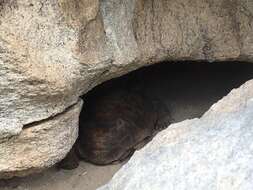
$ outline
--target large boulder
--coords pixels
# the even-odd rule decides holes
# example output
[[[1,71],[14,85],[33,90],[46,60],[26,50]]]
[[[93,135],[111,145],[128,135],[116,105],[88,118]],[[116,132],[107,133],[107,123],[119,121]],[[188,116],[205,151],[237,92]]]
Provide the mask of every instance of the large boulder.
[[[200,190],[204,189],[209,190],[223,189],[236,190],[236,189],[245,190],[253,189],[253,127],[253,79],[236,90],[234,90],[226,97],[214,105],[199,119],[187,120],[173,125],[161,132],[148,144],[141,150],[135,153],[127,164],[124,165],[108,184],[98,190],[152,190],[156,189],[163,190],[171,190],[176,189],[185,190],[189,189]]]
[[[79,101],[77,104],[71,107],[63,113],[60,114],[51,119],[28,125],[23,130],[21,134],[17,135],[17,134],[0,139],[0,172],[0,178],[8,178],[14,176],[23,176],[32,173],[40,171],[53,165],[57,162],[64,158],[75,142],[78,135],[78,118],[80,110],[82,106],[82,101]]]
[[[245,0],[238,1],[224,0],[198,0],[194,2],[187,0],[168,1],[164,0],[155,1],[149,0],[108,0],[104,1],[94,0],[0,0],[0,139],[15,136],[21,136],[25,133],[27,126],[37,129],[41,128],[41,121],[55,120],[55,116],[60,117],[72,106],[78,104],[78,97],[105,80],[118,76],[143,66],[166,60],[204,60],[208,61],[221,60],[234,60],[253,61],[253,22],[252,18],[253,8],[253,2]],[[19,142],[1,145],[8,152],[19,143],[26,147],[27,142],[19,138]],[[12,152],[6,157],[0,151],[0,158],[15,159],[16,153]],[[15,163],[7,160],[3,168],[16,168]],[[31,138],[29,142],[34,143],[33,147],[35,152],[39,145],[36,138]],[[55,163],[60,159],[62,154],[59,149],[59,157],[50,162]],[[38,167],[31,161],[29,167],[34,170]],[[61,127],[67,129],[68,121]],[[55,125],[50,125],[51,130],[56,130]],[[76,136],[71,136],[71,142],[75,140]],[[0,166],[0,173],[5,172]],[[65,154],[70,149],[66,147]],[[55,143],[60,140],[55,139]]]

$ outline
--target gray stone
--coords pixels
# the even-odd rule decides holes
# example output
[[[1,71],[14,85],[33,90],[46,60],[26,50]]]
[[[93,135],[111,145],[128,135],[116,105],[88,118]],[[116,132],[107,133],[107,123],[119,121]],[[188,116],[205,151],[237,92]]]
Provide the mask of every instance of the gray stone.
[[[80,100],[77,104],[71,107],[63,113],[60,114],[48,120],[42,121],[39,123],[32,124],[23,129],[18,136],[14,136],[3,139],[0,139],[0,178],[9,178],[15,176],[22,176],[30,174],[36,172],[38,172],[53,165],[57,162],[64,158],[73,145],[78,135],[78,118],[80,110],[82,106],[82,101]]]
[[[252,28],[250,28],[252,21],[250,15],[253,9],[253,4],[246,0],[239,3],[232,3],[228,0],[221,1],[198,1],[194,4],[189,1],[182,0],[172,1],[136,1],[132,0],[122,1],[109,0],[100,2],[87,0],[77,1],[55,0],[49,1],[14,0],[10,1],[1,1],[0,29],[0,117],[14,119],[19,119],[22,124],[26,124],[48,118],[63,111],[68,107],[77,102],[79,96],[98,84],[108,79],[128,72],[141,66],[165,60],[205,60],[209,61],[218,60],[247,60],[252,61]]]
[[[161,132],[148,144],[141,150],[135,153],[128,163],[124,165],[108,184],[98,190],[152,190],[156,189],[163,190],[168,190],[172,189],[183,190],[191,189],[198,190],[211,190],[222,189],[237,190],[235,189],[246,190],[253,189],[253,144],[252,140],[253,136],[253,79],[238,89],[234,90],[226,97],[214,105],[199,119],[187,120],[173,125]]]
[[[0,142],[2,138],[3,139],[8,138],[10,137],[19,135],[21,133],[23,125],[16,119],[8,119],[0,118]]]

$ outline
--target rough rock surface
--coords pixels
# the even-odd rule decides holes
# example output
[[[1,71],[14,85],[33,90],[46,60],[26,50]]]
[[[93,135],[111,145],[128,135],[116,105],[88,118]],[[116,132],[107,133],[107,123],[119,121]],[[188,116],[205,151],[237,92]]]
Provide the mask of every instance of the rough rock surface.
[[[80,100],[77,104],[71,107],[63,113],[54,117],[53,119],[42,121],[38,124],[32,124],[28,126],[18,135],[4,138],[0,139],[0,172],[0,178],[8,178],[14,176],[21,176],[25,175],[42,170],[51,166],[65,157],[67,153],[74,143],[78,135],[78,118],[80,110],[82,106],[82,101]]]
[[[188,120],[172,125],[168,128],[157,135],[152,142],[147,145],[141,150],[135,153],[129,162],[125,165],[121,169],[106,186],[98,189],[101,190],[152,190],[156,189],[163,190],[177,189],[184,190],[188,189],[201,190],[205,189],[209,190],[224,189],[236,190],[237,189],[244,190],[253,189],[253,144],[252,140],[253,136],[253,79],[238,89],[233,91],[226,97],[211,107],[209,111],[205,113],[205,115],[199,119]]]
[[[253,2],[246,0],[203,0],[198,0],[193,3],[189,0],[179,0],[173,1],[161,0],[157,1],[147,0],[108,0],[104,1],[92,0],[0,0],[0,122],[0,139],[21,133],[21,128],[32,123],[51,118],[77,103],[78,97],[103,81],[123,74],[143,66],[165,60],[205,60],[209,61],[220,60],[240,60],[253,61]],[[40,128],[40,122],[32,127]],[[36,138],[30,141],[36,144]],[[37,167],[30,163],[31,168]],[[34,146],[35,150],[39,147]],[[50,127],[55,130],[54,126]]]

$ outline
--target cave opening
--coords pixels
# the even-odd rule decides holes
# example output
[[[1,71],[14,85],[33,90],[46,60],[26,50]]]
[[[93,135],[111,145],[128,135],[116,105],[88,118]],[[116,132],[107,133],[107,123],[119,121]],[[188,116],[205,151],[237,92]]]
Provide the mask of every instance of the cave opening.
[[[139,69],[131,72],[123,76],[109,80],[99,85],[82,97],[84,101],[84,107],[80,115],[80,120],[79,145],[81,148],[81,155],[84,151],[84,160],[100,165],[110,164],[122,160],[133,153],[139,143],[143,145],[149,141],[154,135],[150,135],[148,128],[158,124],[159,120],[165,118],[162,122],[163,126],[159,130],[167,127],[172,123],[202,116],[210,107],[210,106],[229,93],[232,89],[237,88],[245,82],[253,78],[253,64],[245,62],[199,62],[179,61],[181,62],[160,63]],[[148,106],[151,102],[155,105],[153,110]],[[160,118],[158,113],[163,113]],[[156,115],[156,121],[152,116]],[[139,125],[141,130],[137,129]],[[128,94],[134,94],[133,96]]]
[[[140,92],[159,99],[166,107],[172,123],[181,121],[197,117],[201,117],[210,107],[213,104],[229,93],[233,88],[237,88],[248,80],[253,79],[253,64],[241,62],[215,62],[211,63],[205,62],[173,62],[169,63],[159,63],[133,71],[125,75],[105,82],[95,88],[83,96],[84,104],[82,112],[80,115],[80,120],[86,117],[88,108],[95,104],[97,98],[102,98],[108,95],[114,94],[119,89],[132,89],[136,92]],[[84,187],[84,184],[88,186],[88,189],[94,189],[106,183],[121,167],[123,163],[116,165],[98,166],[85,162],[80,162],[80,166],[76,170],[68,171],[61,171],[60,175],[55,175],[58,169],[52,168],[44,173],[38,174],[24,178],[14,178],[10,180],[0,180],[0,187],[5,189],[31,186],[33,190],[41,187],[37,184],[43,184],[50,183],[50,187],[62,189],[62,184],[68,188],[71,187],[65,184],[74,184],[75,189]],[[122,97],[123,96],[119,96],[119,104]],[[112,141],[120,145],[119,141]],[[101,180],[95,180],[99,178]]]
[[[160,63],[138,69],[120,77],[109,80],[97,86],[82,97],[86,105],[87,104],[93,104],[97,97],[101,97],[120,89],[130,86],[144,90],[143,93],[148,93],[155,97],[161,99],[168,108],[174,122],[178,122],[187,119],[199,117],[207,111],[210,107],[210,106],[229,93],[232,89],[237,88],[248,80],[253,79],[253,64],[246,62],[215,62],[211,63],[207,62],[189,62],[186,61],[182,62]],[[85,108],[80,116],[81,117],[85,116]]]

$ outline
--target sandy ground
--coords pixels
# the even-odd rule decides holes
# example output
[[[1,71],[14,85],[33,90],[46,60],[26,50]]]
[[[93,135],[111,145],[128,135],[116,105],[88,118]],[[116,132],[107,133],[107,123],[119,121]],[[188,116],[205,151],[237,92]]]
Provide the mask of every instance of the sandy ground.
[[[78,168],[74,170],[59,170],[55,168],[52,168],[42,173],[33,175],[34,176],[30,176],[23,178],[15,178],[11,180],[5,180],[0,182],[0,189],[3,190],[94,190],[100,186],[104,184],[111,179],[113,175],[122,165],[99,166],[95,166],[89,163],[81,162]]]
[[[148,72],[140,78],[148,85],[147,91],[154,94],[164,100],[170,111],[170,114],[175,122],[181,121],[188,118],[200,117],[211,105],[224,96],[232,89],[239,86],[247,80],[253,78],[253,68],[252,66],[243,68],[242,66],[231,69],[217,68],[213,70],[204,70],[199,67],[190,68],[170,68],[159,70],[159,67]],[[82,161],[77,169],[69,171],[60,170],[53,168],[47,170],[40,174],[37,174],[23,178],[16,178],[9,180],[0,180],[0,190],[94,190],[109,181],[115,172],[120,169],[121,165],[96,166]]]

